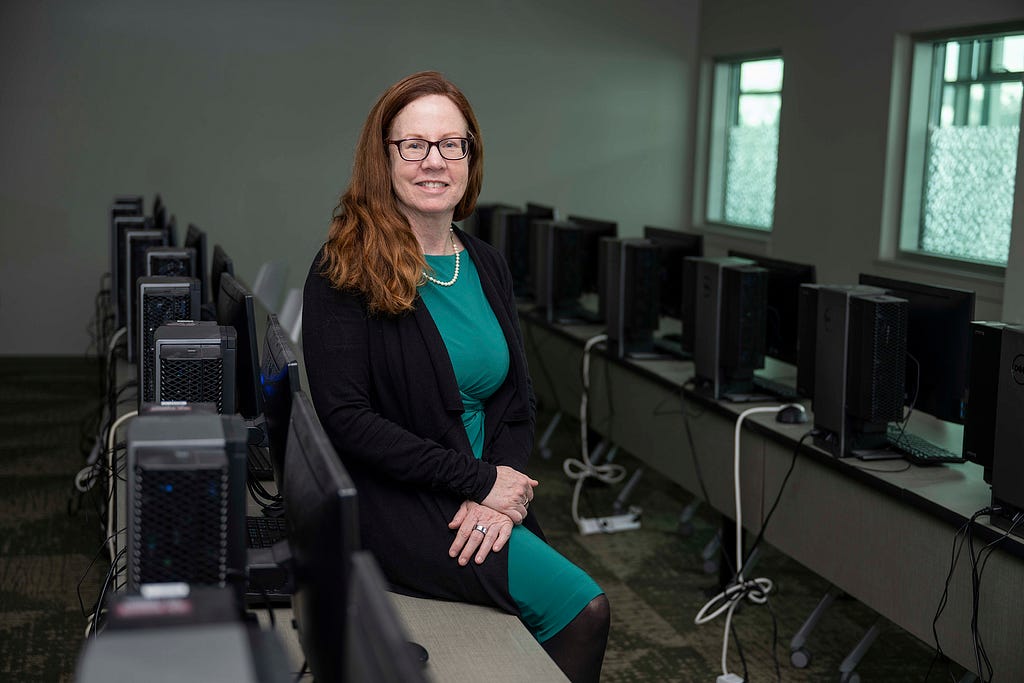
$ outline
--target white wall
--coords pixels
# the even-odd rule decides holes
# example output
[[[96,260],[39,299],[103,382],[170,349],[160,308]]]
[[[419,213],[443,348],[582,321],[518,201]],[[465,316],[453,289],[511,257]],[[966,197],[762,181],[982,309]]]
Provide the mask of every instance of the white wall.
[[[644,223],[681,227],[689,214],[690,130],[698,0],[583,1],[498,0],[415,2],[286,2],[282,0],[159,3],[124,0],[56,1],[0,4],[0,332],[0,354],[73,354],[85,351],[99,276],[108,269],[107,208],[114,194],[160,194],[182,230],[193,221],[229,251],[241,276],[251,281],[261,262],[278,257],[291,265],[290,286],[300,286],[350,172],[351,152],[364,117],[380,91],[409,72],[430,68],[442,70],[467,93],[481,122],[487,149],[483,201],[541,202],[569,212],[619,220],[624,234],[637,234]]]
[[[855,282],[860,271],[977,290],[976,318],[1002,320],[1003,277],[925,267],[880,258],[894,44],[897,34],[910,34],[1024,19],[1024,5],[1018,0],[967,2],[960,0],[869,0],[853,3],[825,2],[818,0],[709,0],[701,4],[699,50],[703,60],[767,50],[781,50],[785,63],[774,231],[769,235],[709,228],[705,245],[709,253],[734,248],[756,249],[780,258],[817,263],[819,282]],[[1019,191],[1015,221],[1019,232],[1022,218]],[[1012,269],[1024,267],[1024,258],[1010,257]],[[1017,234],[1014,249],[1020,250],[1024,235]],[[700,207],[699,195],[689,206]],[[1014,282],[1015,271],[1006,278]]]

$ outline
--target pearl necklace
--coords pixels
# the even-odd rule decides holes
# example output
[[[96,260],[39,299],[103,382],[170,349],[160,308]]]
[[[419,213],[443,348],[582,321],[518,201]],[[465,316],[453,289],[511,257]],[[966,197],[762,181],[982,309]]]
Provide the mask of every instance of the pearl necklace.
[[[454,273],[451,279],[447,281],[441,281],[432,277],[425,270],[423,273],[427,280],[439,286],[445,287],[449,287],[455,284],[459,276],[460,268],[460,256],[455,244],[453,230],[450,226],[449,231],[450,240],[455,257],[455,264]]]

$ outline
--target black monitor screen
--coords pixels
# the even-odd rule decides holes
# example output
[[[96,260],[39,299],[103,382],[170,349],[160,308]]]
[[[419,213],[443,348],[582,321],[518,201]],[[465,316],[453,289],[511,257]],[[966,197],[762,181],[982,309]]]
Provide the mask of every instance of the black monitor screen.
[[[295,587],[292,603],[299,639],[310,670],[317,681],[348,681],[344,676],[348,589],[352,555],[359,547],[359,534],[356,489],[319,421],[307,396],[302,391],[295,393],[286,448],[283,500],[293,564]]]
[[[567,219],[581,228],[582,292],[599,294],[599,279],[598,275],[600,254],[599,246],[601,237],[617,237],[617,223],[613,222],[571,215]]]
[[[296,356],[287,335],[274,314],[269,314],[264,342],[260,368],[260,389],[262,397],[268,444],[275,475],[278,479],[278,490],[282,489],[281,477],[284,465],[286,443],[294,393],[300,390],[299,368]]]
[[[682,320],[683,316],[683,263],[687,256],[703,256],[703,235],[682,232],[675,230],[646,226],[642,235],[660,248],[659,289],[659,307],[661,315]]]
[[[799,306],[800,284],[816,284],[816,269],[814,265],[786,261],[730,250],[728,255],[749,259],[767,270],[766,317],[766,327],[765,350],[766,355],[786,363],[796,365],[799,324]]]
[[[189,224],[183,246],[193,248],[196,255],[196,277],[200,280],[201,286],[201,301],[205,303],[210,300],[209,285],[209,271],[207,271],[207,240],[206,233],[194,224]]]
[[[216,304],[220,293],[220,278],[223,273],[228,273],[234,276],[234,268],[232,259],[225,251],[221,245],[217,244],[213,250],[209,283],[211,295],[213,299],[213,303]]]
[[[891,295],[908,300],[907,352],[909,356],[907,364],[906,391],[914,409],[922,411],[942,420],[962,424],[965,413],[971,338],[970,323],[974,315],[975,294],[971,291],[860,274],[859,283],[885,288]]]
[[[253,419],[262,413],[262,399],[261,392],[257,391],[259,372],[253,293],[229,273],[223,273],[220,279],[220,293],[217,304],[217,320],[219,324],[233,327],[237,336],[236,385],[236,405],[239,413],[244,417]]]
[[[387,592],[385,580],[373,555],[365,550],[353,553],[350,585],[348,593],[348,621],[345,661],[345,681],[372,681],[382,683],[415,683],[426,680],[421,662],[416,659],[403,626]]]

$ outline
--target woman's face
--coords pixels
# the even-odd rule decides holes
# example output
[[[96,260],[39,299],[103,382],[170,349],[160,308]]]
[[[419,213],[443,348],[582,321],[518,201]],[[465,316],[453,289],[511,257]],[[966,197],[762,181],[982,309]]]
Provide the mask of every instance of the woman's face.
[[[396,145],[388,145],[390,155],[392,184],[401,209],[412,224],[450,223],[456,206],[466,191],[469,169],[469,156],[455,161],[443,159],[436,146],[431,146],[427,157],[420,161],[405,161],[400,155]],[[388,140],[417,138],[433,142],[452,137],[467,137],[468,124],[458,108],[448,97],[441,95],[426,95],[407,104],[393,120]]]

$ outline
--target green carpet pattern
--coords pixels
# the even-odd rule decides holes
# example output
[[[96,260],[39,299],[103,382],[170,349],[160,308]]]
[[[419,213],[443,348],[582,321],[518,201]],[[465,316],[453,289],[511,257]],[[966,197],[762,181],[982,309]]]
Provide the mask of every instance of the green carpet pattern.
[[[73,488],[74,475],[85,465],[79,446],[82,422],[95,410],[98,393],[97,363],[93,360],[72,358],[0,358],[0,681],[72,681],[75,663],[81,648],[86,622],[79,604],[77,589],[79,582],[87,609],[95,602],[107,565],[102,560],[88,569],[102,541],[100,519],[91,504],[70,512],[80,501]]]

